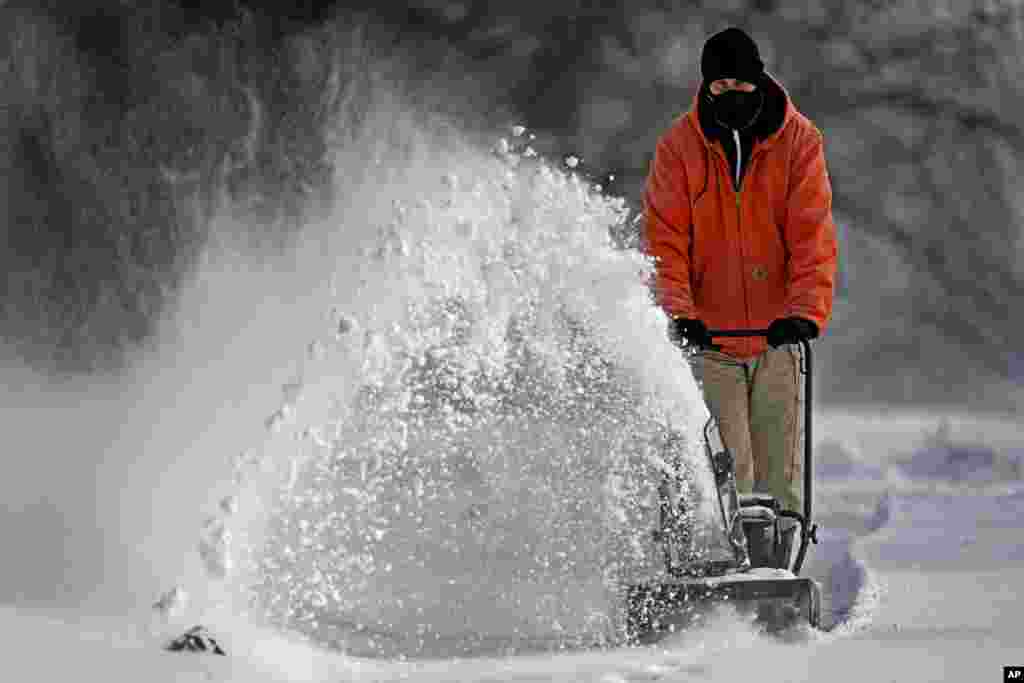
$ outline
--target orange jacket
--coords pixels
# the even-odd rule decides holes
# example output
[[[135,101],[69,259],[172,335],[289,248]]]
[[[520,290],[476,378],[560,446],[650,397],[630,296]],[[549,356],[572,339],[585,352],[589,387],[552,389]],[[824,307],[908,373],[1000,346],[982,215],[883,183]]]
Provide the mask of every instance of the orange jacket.
[[[644,242],[647,253],[655,258],[656,275],[654,284],[657,301],[670,316],[702,319],[710,329],[765,328],[777,317],[797,316],[812,320],[823,334],[831,315],[838,246],[831,214],[831,188],[823,151],[823,134],[796,109],[787,94],[784,118],[777,132],[754,145],[739,192],[735,192],[728,161],[720,143],[706,138],[698,118],[696,97],[689,113],[679,117],[659,141],[644,193]],[[766,349],[766,341],[759,339],[716,339],[726,353],[741,358],[753,357]]]

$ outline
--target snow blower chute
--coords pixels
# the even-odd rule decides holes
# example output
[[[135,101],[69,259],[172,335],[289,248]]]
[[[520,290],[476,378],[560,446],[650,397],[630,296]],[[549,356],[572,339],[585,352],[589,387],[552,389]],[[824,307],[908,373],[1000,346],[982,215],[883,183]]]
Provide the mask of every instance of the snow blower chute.
[[[710,561],[695,550],[685,496],[678,494],[683,485],[676,475],[666,473],[659,487],[660,501],[659,529],[652,535],[664,552],[666,578],[627,587],[627,631],[631,642],[648,643],[669,632],[684,629],[698,622],[715,605],[728,604],[742,614],[750,614],[768,631],[780,631],[802,624],[817,628],[820,621],[820,588],[813,579],[799,576],[810,543],[817,543],[816,526],[812,520],[812,359],[810,343],[801,341],[800,372],[804,379],[803,512],[785,510],[773,496],[761,493],[737,494],[732,456],[724,446],[713,448],[710,419],[705,429],[705,448],[716,483],[717,512],[733,552],[729,561]],[[766,330],[711,331],[712,338],[765,336]],[[795,539],[799,540],[794,558],[792,548]]]

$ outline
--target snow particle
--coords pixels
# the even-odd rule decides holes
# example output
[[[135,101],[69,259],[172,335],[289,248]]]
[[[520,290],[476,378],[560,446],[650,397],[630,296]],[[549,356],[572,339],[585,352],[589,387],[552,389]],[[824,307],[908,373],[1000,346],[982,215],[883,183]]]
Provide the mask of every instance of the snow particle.
[[[264,424],[267,430],[273,433],[279,433],[283,427],[285,422],[293,416],[294,409],[290,404],[286,404],[265,419]]]
[[[187,605],[188,601],[188,594],[181,586],[176,586],[163,594],[157,602],[152,605],[154,609],[168,616],[176,616],[182,612]]]
[[[564,164],[570,168],[577,168],[580,163],[580,159],[574,155],[570,155],[564,158]]]
[[[355,321],[353,319],[343,315],[338,319],[337,333],[340,335],[345,335],[355,329],[356,325]]]
[[[515,137],[521,137],[526,131],[526,127],[519,125],[517,125],[512,127],[512,132]]]
[[[215,579],[224,579],[230,574],[233,568],[230,554],[231,534],[222,523],[218,523],[206,531],[201,538],[198,549],[208,575]]]
[[[228,495],[220,501],[220,508],[226,515],[232,515],[236,513],[238,509],[238,501],[237,497],[233,495]]]
[[[311,341],[307,348],[307,357],[311,360],[322,360],[325,355],[325,347],[320,341]]]
[[[289,406],[297,402],[301,396],[304,386],[301,381],[294,381],[283,384],[281,388],[283,400]]]
[[[275,412],[265,419],[264,423],[267,430],[274,433],[279,432],[283,421],[283,416],[280,410]]]

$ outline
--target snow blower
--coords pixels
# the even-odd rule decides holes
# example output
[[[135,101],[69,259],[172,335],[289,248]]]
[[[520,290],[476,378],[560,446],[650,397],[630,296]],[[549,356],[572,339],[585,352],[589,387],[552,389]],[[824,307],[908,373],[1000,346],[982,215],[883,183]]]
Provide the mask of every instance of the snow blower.
[[[717,515],[734,553],[728,561],[710,561],[698,550],[690,530],[693,519],[686,496],[679,493],[686,487],[677,474],[666,473],[659,487],[660,507],[659,528],[652,536],[664,552],[666,579],[627,587],[627,636],[632,643],[650,643],[668,633],[694,626],[716,605],[730,605],[741,614],[751,615],[766,631],[777,632],[804,624],[817,628],[820,622],[820,587],[813,579],[799,576],[810,543],[817,543],[817,527],[812,520],[812,359],[810,343],[801,341],[800,372],[804,379],[803,512],[785,510],[774,496],[761,493],[737,494],[732,456],[724,446],[714,447],[710,419],[705,428],[705,448],[716,485]],[[710,331],[712,338],[765,336],[767,330]],[[796,537],[800,541],[794,558],[791,550]]]

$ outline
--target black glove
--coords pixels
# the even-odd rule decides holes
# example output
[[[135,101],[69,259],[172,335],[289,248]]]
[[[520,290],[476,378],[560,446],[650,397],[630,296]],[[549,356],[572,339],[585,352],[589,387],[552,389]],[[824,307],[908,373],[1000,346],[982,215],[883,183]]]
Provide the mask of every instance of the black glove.
[[[774,348],[787,344],[799,343],[800,341],[813,339],[817,337],[819,333],[818,327],[814,322],[798,317],[788,317],[774,320],[767,329],[767,343]]]
[[[698,348],[713,348],[712,339],[705,324],[701,320],[686,318],[672,318],[669,324],[669,338],[674,343],[681,346],[685,344]]]

